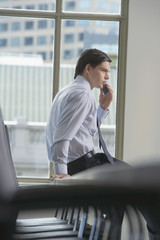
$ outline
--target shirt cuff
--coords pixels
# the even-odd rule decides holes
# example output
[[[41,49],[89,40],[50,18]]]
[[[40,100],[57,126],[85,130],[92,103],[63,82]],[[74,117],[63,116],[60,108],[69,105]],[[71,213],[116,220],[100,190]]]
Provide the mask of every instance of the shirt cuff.
[[[97,111],[97,115],[100,125],[102,123],[105,118],[106,118],[109,113],[109,109],[104,110],[101,106],[99,106]]]
[[[54,163],[54,174],[68,174],[67,164]]]

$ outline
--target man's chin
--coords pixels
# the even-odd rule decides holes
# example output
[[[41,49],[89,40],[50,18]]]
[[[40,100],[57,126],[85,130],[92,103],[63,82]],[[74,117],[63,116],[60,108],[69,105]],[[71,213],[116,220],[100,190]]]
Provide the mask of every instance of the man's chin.
[[[103,89],[103,84],[101,85],[95,86],[95,88],[99,89]]]

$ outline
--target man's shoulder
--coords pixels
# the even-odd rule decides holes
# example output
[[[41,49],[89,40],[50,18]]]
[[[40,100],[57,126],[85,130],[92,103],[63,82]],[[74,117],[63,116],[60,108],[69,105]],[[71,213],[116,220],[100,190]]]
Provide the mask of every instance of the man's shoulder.
[[[89,96],[91,95],[91,91],[89,91],[82,85],[83,86],[74,84],[70,84],[68,85],[59,91],[62,93],[64,93],[68,95],[68,96],[71,95],[76,97],[77,96]]]
[[[72,105],[74,102],[74,105],[78,103],[84,104],[91,103],[94,101],[94,98],[91,90],[89,90],[84,86],[80,84],[77,84],[73,82],[67,85],[58,92],[57,97],[58,99],[64,103],[71,103],[72,101]]]
[[[90,92],[89,92],[84,88],[83,87],[79,88],[75,88],[73,87],[70,91],[70,95],[72,98],[76,98],[78,100],[83,99],[81,100],[92,99],[92,96]]]

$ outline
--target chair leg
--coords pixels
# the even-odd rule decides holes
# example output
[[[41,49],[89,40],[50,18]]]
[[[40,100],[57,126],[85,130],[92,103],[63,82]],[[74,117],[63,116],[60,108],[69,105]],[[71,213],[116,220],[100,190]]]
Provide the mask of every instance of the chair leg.
[[[94,214],[95,215],[91,229],[89,237],[89,240],[93,240],[94,238],[95,233],[96,229],[98,216],[97,211],[95,208],[93,208]]]
[[[78,238],[82,238],[83,237],[86,224],[87,221],[88,211],[86,207],[83,207],[83,210],[82,217],[79,229],[78,234]]]

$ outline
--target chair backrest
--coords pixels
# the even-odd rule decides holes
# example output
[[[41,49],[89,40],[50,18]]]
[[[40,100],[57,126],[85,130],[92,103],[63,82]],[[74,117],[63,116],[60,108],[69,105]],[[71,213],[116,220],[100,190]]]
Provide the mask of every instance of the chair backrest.
[[[4,124],[2,115],[1,108],[0,109],[0,198],[3,199],[10,198],[14,192],[18,189],[18,182],[16,176],[11,154],[9,141],[8,134],[7,130]]]

